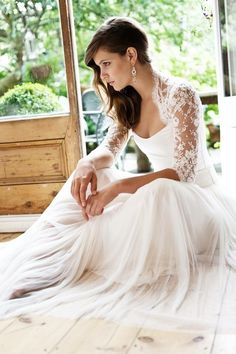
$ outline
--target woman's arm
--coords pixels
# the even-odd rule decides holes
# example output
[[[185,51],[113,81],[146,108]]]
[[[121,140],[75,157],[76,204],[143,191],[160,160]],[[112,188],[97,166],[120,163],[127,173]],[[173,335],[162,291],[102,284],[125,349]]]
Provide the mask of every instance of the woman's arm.
[[[173,123],[174,156],[174,169],[178,174],[180,181],[189,182],[194,182],[195,178],[199,152],[199,135],[200,123],[202,119],[202,105],[199,97],[193,88],[188,83],[182,83],[182,84],[174,88],[170,94],[168,108],[169,116]]]
[[[93,216],[102,214],[105,207],[108,204],[121,193],[134,193],[141,187],[151,182],[156,179],[162,178],[172,179],[176,181],[180,179],[174,169],[165,169],[160,171],[146,174],[141,176],[137,176],[119,180],[111,183],[107,186],[100,190],[94,195],[90,195],[87,201],[85,210],[87,216]]]
[[[127,142],[129,137],[129,133],[128,129],[120,126],[114,123],[109,127],[109,128],[105,138],[101,144],[88,155],[80,160],[78,163],[79,164],[84,161],[93,165],[96,170],[107,167],[111,167],[120,152],[124,146]]]
[[[149,183],[158,178],[162,178],[171,179],[178,181],[179,179],[178,175],[174,169],[165,169],[160,171],[149,173],[144,175],[127,178],[117,181],[117,186],[116,184],[117,190],[117,194],[124,193],[135,193],[139,188],[148,183]]]
[[[93,151],[87,156],[79,160],[77,167],[75,171],[74,176],[71,187],[71,193],[74,198],[83,209],[83,214],[86,219],[88,218],[85,211],[86,203],[86,194],[89,183],[91,186],[91,193],[96,195],[97,189],[97,180],[96,171],[99,169],[111,166],[119,153],[126,143],[128,139],[129,135],[128,129],[119,126],[113,123],[110,127],[106,136],[103,142]]]

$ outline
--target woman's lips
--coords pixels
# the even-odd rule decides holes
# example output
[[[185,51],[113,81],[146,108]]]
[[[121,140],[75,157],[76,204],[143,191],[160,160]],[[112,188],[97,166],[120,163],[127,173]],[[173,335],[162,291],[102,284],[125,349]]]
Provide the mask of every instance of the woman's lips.
[[[110,85],[113,85],[114,83],[114,81],[109,82]]]

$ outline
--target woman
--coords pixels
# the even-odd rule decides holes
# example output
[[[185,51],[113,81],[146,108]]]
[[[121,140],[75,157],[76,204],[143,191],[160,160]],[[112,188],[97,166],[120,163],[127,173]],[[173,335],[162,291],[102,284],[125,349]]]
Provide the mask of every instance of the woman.
[[[75,171],[56,198],[35,224],[24,235],[0,247],[1,295],[0,313],[2,318],[32,311],[47,311],[55,307],[52,313],[78,317],[83,315],[128,320],[136,323],[147,315],[153,318],[153,325],[159,325],[154,316],[166,320],[175,318],[177,327],[182,322],[189,323],[193,313],[188,316],[184,309],[186,298],[192,304],[191,291],[201,292],[202,280],[207,267],[216,265],[223,281],[227,264],[236,267],[236,200],[225,196],[218,185],[216,174],[209,158],[205,144],[204,127],[199,97],[190,85],[182,80],[165,76],[155,69],[149,57],[147,37],[138,24],[128,18],[112,18],[105,22],[95,34],[87,49],[85,63],[94,70],[94,85],[104,101],[109,114],[114,120],[103,143],[86,157],[80,160]],[[120,172],[112,167],[117,155],[126,144],[130,135],[151,160],[155,172],[136,176]],[[171,316],[171,310],[178,310],[180,315]]]

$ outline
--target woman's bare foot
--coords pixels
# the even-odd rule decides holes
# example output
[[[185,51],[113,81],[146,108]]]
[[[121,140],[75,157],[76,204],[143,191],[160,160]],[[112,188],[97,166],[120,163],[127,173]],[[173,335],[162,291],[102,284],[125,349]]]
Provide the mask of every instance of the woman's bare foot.
[[[33,288],[33,287],[30,289],[18,289],[12,292],[10,299],[15,299],[23,297],[28,296],[33,292],[42,290],[49,287],[50,286],[41,286],[43,287]],[[52,287],[58,284],[58,282],[56,282],[49,285]]]
[[[14,299],[23,297],[28,291],[25,289],[18,289],[16,290],[11,294],[10,299]]]

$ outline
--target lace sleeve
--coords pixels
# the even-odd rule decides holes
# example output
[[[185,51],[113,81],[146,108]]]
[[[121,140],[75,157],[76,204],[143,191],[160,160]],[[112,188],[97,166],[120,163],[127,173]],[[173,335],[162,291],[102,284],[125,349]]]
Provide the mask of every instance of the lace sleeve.
[[[117,156],[121,151],[127,142],[130,135],[130,131],[126,128],[119,125],[115,123],[112,123],[108,130],[108,131],[105,138],[101,144],[100,146],[104,147],[110,151],[113,155],[115,159]]]
[[[174,90],[170,98],[170,117],[173,121],[174,139],[174,167],[179,177],[180,181],[190,182],[194,182],[198,157],[199,133],[199,125],[201,114],[201,104],[200,99],[194,90],[189,86],[185,84],[181,84],[178,88]]]

